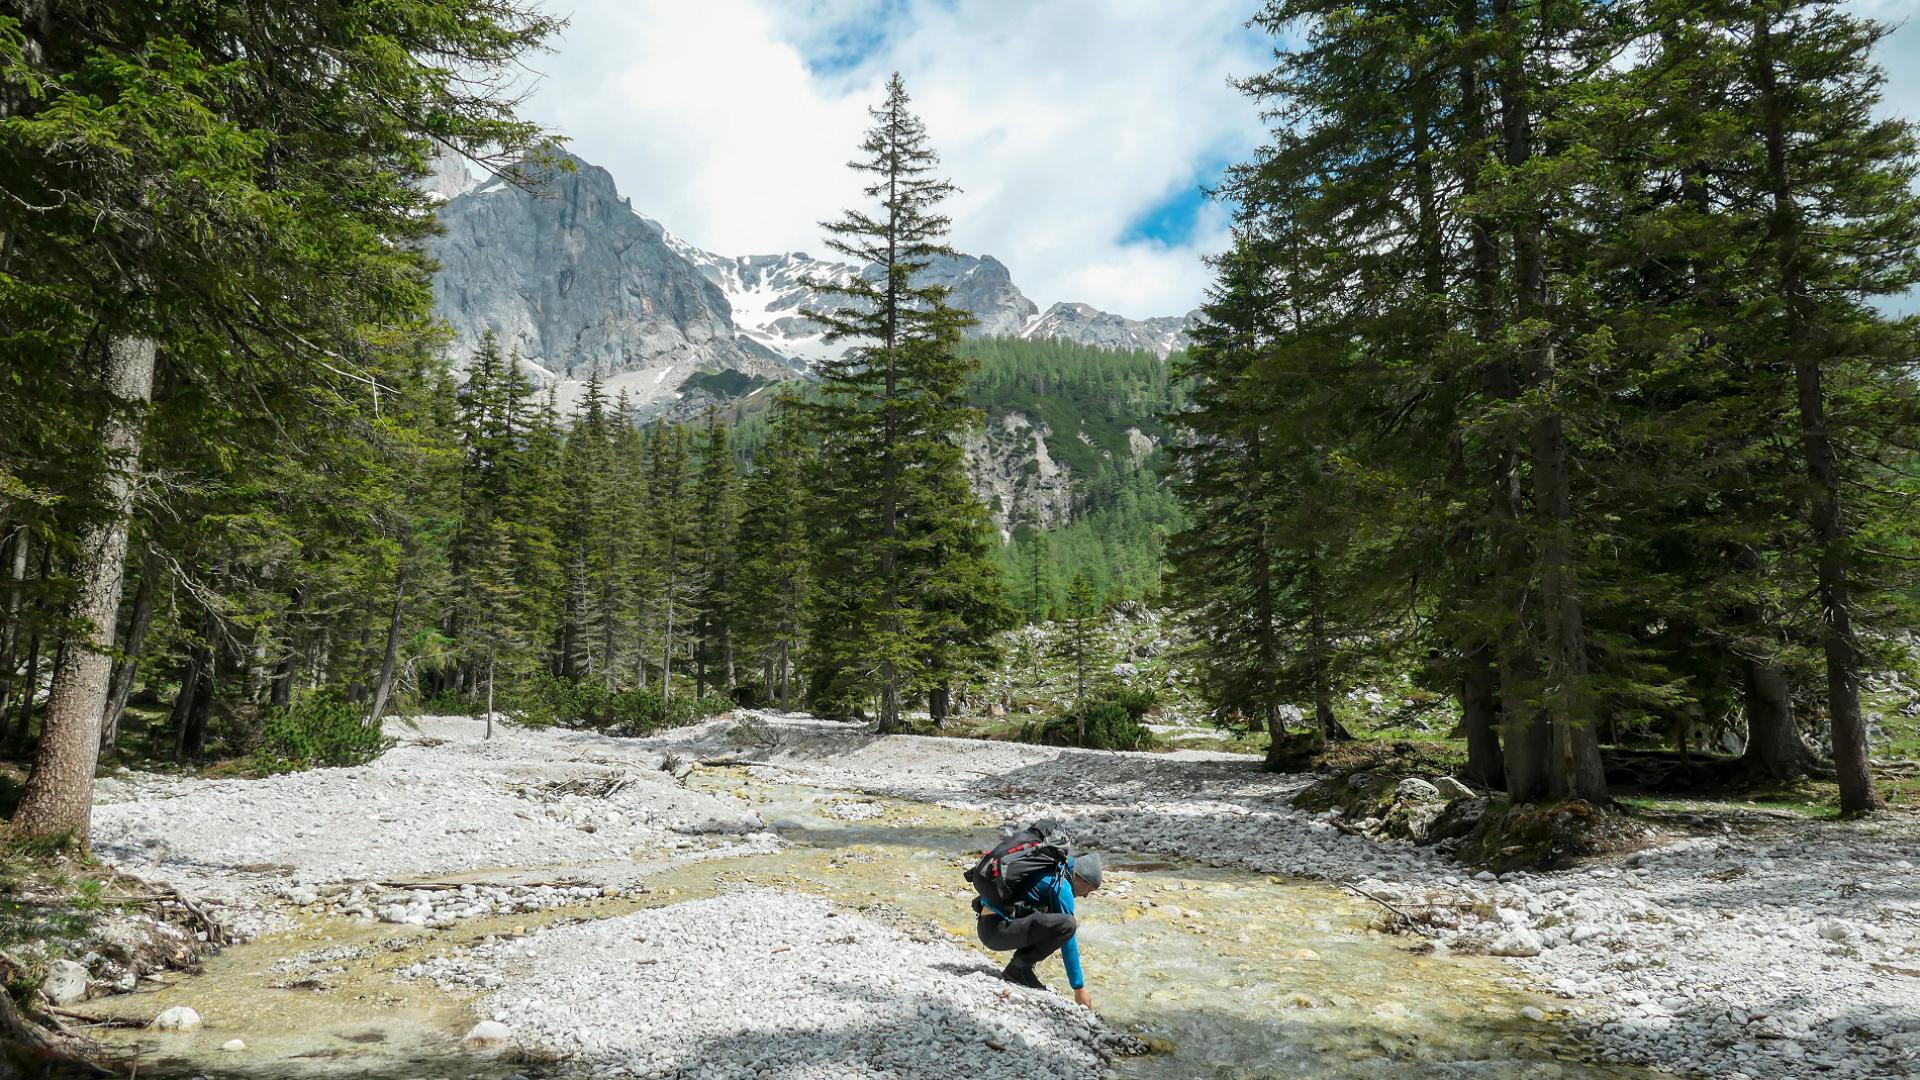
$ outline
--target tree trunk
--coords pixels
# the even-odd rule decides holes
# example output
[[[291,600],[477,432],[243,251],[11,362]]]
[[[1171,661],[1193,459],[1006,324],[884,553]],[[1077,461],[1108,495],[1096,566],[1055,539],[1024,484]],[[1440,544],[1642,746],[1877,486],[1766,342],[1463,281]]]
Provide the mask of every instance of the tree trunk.
[[[944,683],[933,688],[929,696],[929,709],[931,722],[937,728],[943,727],[949,715],[951,698],[950,686]]]
[[[144,407],[151,400],[157,344],[150,338],[115,337],[109,341],[104,382],[111,410],[100,436],[112,460],[103,487],[109,512],[82,533],[76,567],[80,584],[70,612],[72,647],[64,650],[54,675],[53,688],[39,746],[23,798],[9,826],[17,839],[66,839],[84,849],[89,836],[93,781],[99,745],[99,725],[107,700],[111,640],[122,591],[134,478],[138,467]]]
[[[1321,573],[1318,552],[1309,566],[1308,581],[1310,613],[1309,620],[1309,645],[1317,737],[1322,744],[1333,741],[1347,741],[1354,738],[1337,718],[1332,707],[1333,689],[1331,683],[1331,650],[1324,608],[1324,580]]]
[[[1823,618],[1821,641],[1826,663],[1829,716],[1842,815],[1866,814],[1885,805],[1873,786],[1859,691],[1861,659],[1853,627],[1853,606],[1846,551],[1850,536],[1841,504],[1840,471],[1826,413],[1823,358],[1809,326],[1800,223],[1788,171],[1785,113],[1789,107],[1775,81],[1771,16],[1762,13],[1756,35],[1758,80],[1766,132],[1766,160],[1772,200],[1769,231],[1773,243],[1786,322],[1788,350],[1793,361],[1804,466],[1810,483],[1809,524],[1818,548],[1817,587]]]
[[[674,627],[675,586],[672,581],[670,568],[664,616],[664,640],[662,650],[662,666],[661,693],[664,712],[671,699],[672,646]]]
[[[24,747],[27,742],[32,718],[36,703],[39,675],[41,640],[36,632],[29,638],[27,662],[23,679],[18,689],[16,721],[11,740],[14,745]]]
[[[1751,776],[1780,781],[1790,781],[1809,775],[1814,764],[1813,754],[1798,730],[1789,682],[1785,671],[1778,663],[1766,658],[1745,658],[1742,662],[1747,739],[1741,760]]]
[[[0,630],[0,736],[8,730],[6,724],[17,677],[15,660],[19,641],[21,597],[29,559],[30,531],[23,525],[16,530],[12,543],[5,627]]]
[[[790,642],[783,639],[781,644],[780,657],[780,695],[781,707],[783,712],[791,711],[791,671]]]
[[[29,638],[28,653],[24,684],[18,697],[18,716],[12,740],[15,746],[26,747],[32,719],[37,703],[40,662],[42,651],[42,638],[37,625],[35,631]],[[37,580],[44,585],[49,580],[52,570],[52,543],[42,545],[37,575]]]
[[[100,748],[102,754],[112,756],[117,750],[117,739],[120,725],[141,661],[146,637],[150,628],[156,580],[161,570],[150,555],[143,560],[140,581],[120,659],[113,664],[107,704],[101,722]]]
[[[1533,515],[1543,538],[1540,554],[1539,614],[1522,647],[1538,653],[1546,689],[1535,683],[1529,696],[1544,692],[1547,698],[1526,717],[1528,749],[1538,753],[1541,777],[1526,775],[1528,794],[1513,793],[1516,799],[1606,799],[1605,781],[1586,683],[1588,671],[1583,611],[1573,562],[1569,456],[1561,417],[1549,399],[1532,423],[1530,452],[1533,484]],[[1499,90],[1505,165],[1520,170],[1535,158],[1531,89],[1536,74],[1529,70],[1512,0],[1495,0],[1493,12],[1505,42]],[[1538,322],[1549,313],[1542,213],[1513,214],[1511,231],[1516,287],[1516,314],[1520,320]],[[1553,329],[1544,328],[1525,345],[1527,385],[1552,395],[1557,357]]]
[[[494,649],[490,645],[488,655],[486,677],[485,728],[485,738],[490,740],[493,734],[494,690],[494,676],[495,664]]]
[[[189,712],[184,741],[185,759],[198,760],[204,757],[206,736],[211,712],[217,691],[225,649],[221,646],[210,642],[206,649],[205,667]],[[208,621],[208,632],[215,631],[214,620],[210,617]]]
[[[297,651],[289,641],[286,645],[286,651],[276,667],[269,696],[271,707],[283,708],[290,705],[292,687],[297,666]]]
[[[406,565],[403,561],[397,572],[381,667],[373,695],[368,721],[372,725],[379,725],[393,687],[404,618],[404,598],[406,582]]]
[[[1462,712],[1462,728],[1467,744],[1466,780],[1478,786],[1499,791],[1506,784],[1504,763],[1498,735],[1499,701],[1491,649],[1481,645],[1463,659],[1460,675],[1458,694]]]
[[[170,721],[174,735],[173,757],[176,762],[185,761],[193,742],[192,732],[195,714],[206,693],[206,687],[211,677],[214,650],[211,644],[211,619],[201,627],[206,633],[201,642],[190,649],[187,669],[182,677],[180,689],[170,715]]]
[[[258,705],[269,681],[268,646],[270,635],[263,629],[256,629],[251,638],[250,652],[246,666],[243,699],[249,705]]]

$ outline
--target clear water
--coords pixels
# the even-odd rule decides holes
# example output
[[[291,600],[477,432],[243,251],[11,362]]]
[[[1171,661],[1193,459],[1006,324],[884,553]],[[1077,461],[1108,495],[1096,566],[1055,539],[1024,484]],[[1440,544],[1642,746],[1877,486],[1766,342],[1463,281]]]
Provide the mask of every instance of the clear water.
[[[1107,1020],[1146,1039],[1155,1052],[1117,1063],[1126,1078],[1353,1078],[1578,1080],[1651,1076],[1642,1071],[1582,1063],[1582,1050],[1552,1022],[1526,1020],[1519,1011],[1530,1004],[1554,1015],[1569,1003],[1535,997],[1503,984],[1507,971],[1489,958],[1420,955],[1413,940],[1371,931],[1371,911],[1352,896],[1320,885],[1110,853],[1106,888],[1082,904],[1082,952],[1095,1005]],[[969,812],[897,800],[876,800],[878,816],[854,822],[824,812],[844,794],[755,780],[735,771],[707,770],[692,782],[747,799],[795,846],[776,854],[677,867],[652,878],[655,892],[645,898],[469,922],[436,934],[320,918],[226,951],[177,985],[94,1003],[100,1014],[146,1018],[175,1003],[200,1011],[207,1027],[183,1036],[110,1029],[104,1038],[142,1052],[141,1074],[273,1077],[500,1077],[527,1066],[463,1052],[458,1039],[474,1021],[470,998],[393,975],[410,964],[480,939],[560,920],[607,916],[708,895],[742,882],[778,886],[935,923],[973,945],[970,891],[959,875],[998,823]],[[297,985],[273,964],[281,958],[340,944],[367,950],[322,977],[328,989]],[[1058,961],[1049,961],[1041,976],[1066,993]],[[221,1051],[236,1036],[249,1044],[244,1052]]]

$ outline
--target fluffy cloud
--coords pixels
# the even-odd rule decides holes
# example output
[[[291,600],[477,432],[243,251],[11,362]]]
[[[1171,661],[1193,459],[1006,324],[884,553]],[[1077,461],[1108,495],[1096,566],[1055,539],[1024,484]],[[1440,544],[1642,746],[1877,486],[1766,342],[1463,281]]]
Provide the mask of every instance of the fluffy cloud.
[[[950,204],[957,247],[1000,257],[1036,303],[1076,299],[1136,317],[1183,312],[1200,301],[1210,276],[1200,257],[1226,246],[1227,214],[1211,203],[1170,235],[1141,234],[1139,222],[1213,178],[1221,162],[1243,159],[1262,139],[1256,108],[1227,83],[1269,65],[1271,44],[1243,26],[1256,0],[1047,0],[573,0],[572,23],[541,69],[527,112],[570,137],[575,152],[610,169],[635,206],[699,246],[730,255],[797,249],[824,254],[820,221],[859,201],[859,180],[846,168],[889,71],[901,70],[950,176],[964,191]],[[1920,0],[1850,0],[1850,8],[1897,26],[1882,48],[1887,112],[1920,118]]]
[[[575,153],[609,168],[638,208],[699,246],[727,254],[823,249],[818,222],[859,201],[859,180],[846,168],[889,71],[901,70],[950,176],[964,191],[950,203],[956,247],[1000,257],[1035,301],[1080,300],[1133,316],[1178,313],[1198,304],[1209,276],[1199,256],[1224,246],[1226,215],[1210,205],[1171,235],[1142,235],[1134,225],[1164,203],[1189,195],[1221,162],[1245,156],[1263,130],[1255,108],[1227,83],[1266,66],[1269,47],[1242,25],[1253,5],[1246,0],[1190,0],[1186,3],[1103,0],[1027,4],[914,0],[577,0],[570,26],[543,69],[526,111],[569,137]]]

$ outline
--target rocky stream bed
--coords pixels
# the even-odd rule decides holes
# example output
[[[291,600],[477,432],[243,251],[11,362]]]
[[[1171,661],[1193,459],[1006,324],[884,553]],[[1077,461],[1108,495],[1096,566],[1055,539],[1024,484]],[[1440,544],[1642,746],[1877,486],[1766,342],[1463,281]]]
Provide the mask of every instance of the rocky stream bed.
[[[1249,759],[1219,754],[1132,755],[868,734],[801,718],[744,714],[642,741],[504,727],[489,741],[471,718],[426,718],[391,725],[400,745],[371,765],[252,782],[129,777],[105,783],[94,826],[98,851],[122,870],[179,885],[251,939],[209,959],[202,975],[161,980],[77,1006],[105,1021],[195,1016],[183,1029],[97,1028],[160,1075],[502,1077],[540,1072],[615,1077],[1637,1077],[1660,1071],[1739,1078],[1908,1076],[1920,1055],[1920,928],[1912,821],[1775,825],[1697,836],[1558,874],[1471,874],[1428,849],[1371,841],[1290,803],[1309,779],[1262,774]],[[1066,817],[1080,844],[1109,854],[1108,885],[1083,908],[1082,942],[1096,1014],[1055,993],[1008,988],[973,939],[961,868],[1002,822],[1044,813]],[[1420,935],[1386,932],[1417,912]],[[1064,991],[1057,961],[1041,975]]]

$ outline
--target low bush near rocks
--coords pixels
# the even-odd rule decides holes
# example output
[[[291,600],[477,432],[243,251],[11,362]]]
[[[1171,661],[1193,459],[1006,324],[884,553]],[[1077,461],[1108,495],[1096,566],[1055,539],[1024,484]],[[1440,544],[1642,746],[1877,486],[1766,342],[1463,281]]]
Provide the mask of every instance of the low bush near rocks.
[[[596,679],[571,679],[542,675],[523,683],[505,699],[505,709],[521,723],[534,727],[562,726],[571,728],[599,730],[627,736],[645,735],[665,727],[681,726],[732,710],[736,704],[723,694],[710,694],[697,698],[689,694],[676,695],[669,703],[656,688],[618,689]]]
[[[1090,698],[1077,709],[1071,709],[1059,715],[1025,725],[1021,733],[1022,741],[1050,745],[1115,750],[1143,750],[1152,744],[1152,735],[1141,720],[1156,702],[1149,691],[1122,690],[1097,698]]]
[[[263,773],[281,773],[319,767],[344,767],[364,764],[378,757],[393,745],[377,725],[367,723],[363,708],[329,695],[317,695],[267,713],[262,727],[260,741],[253,755],[253,765]]]

